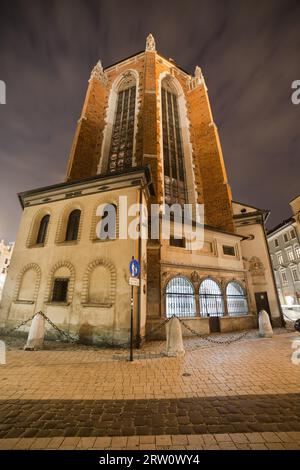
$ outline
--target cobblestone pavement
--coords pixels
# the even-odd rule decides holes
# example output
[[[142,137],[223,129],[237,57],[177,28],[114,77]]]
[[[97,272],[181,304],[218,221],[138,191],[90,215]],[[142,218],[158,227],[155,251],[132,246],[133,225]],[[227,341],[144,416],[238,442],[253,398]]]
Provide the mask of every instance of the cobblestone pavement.
[[[0,448],[46,448],[51,445],[58,448],[163,448],[228,448],[292,448],[299,449],[300,439],[300,367],[291,363],[292,343],[299,335],[280,330],[272,339],[260,339],[252,333],[242,341],[226,345],[204,347],[202,341],[195,343],[182,358],[168,358],[161,355],[160,343],[152,343],[136,354],[137,359],[132,363],[125,360],[127,352],[118,350],[104,350],[86,347],[59,345],[51,350],[28,352],[18,349],[18,345],[11,343],[7,356],[7,364],[0,367]]]

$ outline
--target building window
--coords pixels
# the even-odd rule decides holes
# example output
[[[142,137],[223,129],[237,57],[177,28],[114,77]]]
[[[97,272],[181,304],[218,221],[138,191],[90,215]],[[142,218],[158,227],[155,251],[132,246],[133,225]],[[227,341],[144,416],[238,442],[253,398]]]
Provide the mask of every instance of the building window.
[[[277,252],[279,253],[276,253],[278,259],[278,263],[281,264],[283,264],[283,256],[281,252]]]
[[[69,279],[67,278],[55,278],[54,281],[52,296],[52,302],[67,302],[68,290]]]
[[[80,220],[81,212],[79,209],[76,209],[71,212],[69,216],[68,221],[66,232],[66,236],[65,240],[68,241],[73,241],[77,240],[78,236],[78,232]]]
[[[293,261],[295,257],[294,258],[294,254],[292,250],[293,249],[290,249],[286,250],[287,255],[288,259],[288,260]]]
[[[185,238],[177,239],[172,236],[170,238],[170,246],[182,248],[185,248],[186,244]]]
[[[244,315],[248,313],[248,309],[247,300],[244,290],[239,283],[233,281],[228,284],[226,288],[226,294],[228,313],[229,315],[234,316]]]
[[[224,303],[223,299],[222,292],[219,286],[214,280],[210,279],[205,279],[201,284],[199,290],[199,295],[201,316],[205,317],[216,316],[224,316]]]
[[[281,276],[283,284],[287,284],[288,283],[288,279],[286,273],[286,271],[281,271]]]
[[[284,241],[287,242],[289,241],[289,238],[287,233],[285,233],[284,236]]]
[[[276,248],[277,246],[278,248],[279,244],[277,237],[274,241],[274,244]]]
[[[223,245],[223,252],[225,255],[234,256],[235,256],[235,250],[233,246],[231,246]]]
[[[179,276],[170,280],[166,288],[166,315],[168,318],[174,315],[181,317],[194,317],[196,314],[195,300],[194,289],[191,283],[188,279],[184,277]]]
[[[184,159],[178,107],[178,100],[176,92],[172,87],[171,81],[165,78],[162,82],[161,98],[162,102],[162,120],[163,142],[164,181],[165,203],[170,204],[176,203],[183,204],[187,202],[186,191],[185,178]]]
[[[37,237],[36,244],[44,244],[45,242],[47,231],[48,226],[50,218],[50,215],[48,214],[44,216],[41,221],[40,224]]]
[[[291,268],[291,270],[293,279],[295,282],[299,281],[299,276],[298,272],[297,267],[295,267]]]
[[[296,234],[295,229],[292,229],[290,232],[291,239],[296,239]]]
[[[297,258],[300,258],[300,249],[299,245],[296,245],[295,248],[295,254]]]
[[[107,204],[103,209],[100,222],[97,225],[96,230],[97,238],[101,240],[112,240],[116,239],[117,235],[117,206],[114,204]]]
[[[112,135],[111,146],[108,161],[108,172],[111,173],[119,172],[132,167],[134,135],[135,113],[136,91],[136,83],[135,78],[130,72],[123,80],[119,86],[115,119]]]

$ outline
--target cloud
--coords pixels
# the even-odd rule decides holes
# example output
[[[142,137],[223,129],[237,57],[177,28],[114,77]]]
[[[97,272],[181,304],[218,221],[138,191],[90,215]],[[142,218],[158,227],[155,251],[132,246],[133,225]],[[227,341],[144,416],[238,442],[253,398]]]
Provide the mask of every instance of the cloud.
[[[77,120],[80,114],[91,69],[100,57],[106,66],[144,49],[146,36],[151,31],[155,36],[158,50],[164,55],[173,58],[182,67],[192,73],[196,64],[201,66],[208,86],[214,118],[219,129],[226,166],[235,199],[272,210],[271,223],[275,224],[289,215],[288,201],[299,192],[300,106],[293,106],[290,99],[292,81],[300,78],[299,52],[300,48],[299,22],[300,16],[300,4],[296,1],[231,1],[168,0],[160,1],[128,0],[124,2],[117,0],[61,0],[48,2],[35,0],[28,2],[3,0],[0,7],[0,79],[7,83],[7,104],[0,108],[0,236],[15,238],[20,212],[16,193],[23,190],[62,181]]]

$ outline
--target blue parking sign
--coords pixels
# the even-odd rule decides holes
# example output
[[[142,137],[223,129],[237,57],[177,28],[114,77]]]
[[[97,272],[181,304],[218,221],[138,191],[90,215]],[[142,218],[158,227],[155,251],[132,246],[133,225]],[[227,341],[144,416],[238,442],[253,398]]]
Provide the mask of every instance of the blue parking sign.
[[[138,261],[139,260],[137,260],[133,258],[130,262],[129,267],[129,269],[131,277],[138,277],[140,273],[140,265]]]

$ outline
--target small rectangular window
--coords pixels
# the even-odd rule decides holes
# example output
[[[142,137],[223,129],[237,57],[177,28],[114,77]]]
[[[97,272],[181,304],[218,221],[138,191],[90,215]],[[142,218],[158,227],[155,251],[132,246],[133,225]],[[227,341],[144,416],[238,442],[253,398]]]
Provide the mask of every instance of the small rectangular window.
[[[185,248],[186,244],[185,243],[185,238],[177,239],[172,236],[170,238],[170,246],[178,247],[183,248]]]
[[[282,280],[284,284],[287,284],[288,282],[287,276],[285,271],[281,271]]]
[[[284,241],[287,242],[289,241],[288,235],[286,232],[284,235]]]
[[[275,247],[278,247],[279,245],[279,243],[277,237],[274,241]]]
[[[278,259],[278,263],[281,264],[283,264],[283,257],[281,252],[277,252],[279,253],[276,253]]]
[[[295,281],[299,281],[299,277],[298,273],[297,268],[292,268],[291,272],[292,271],[293,280]]]
[[[290,250],[285,251],[287,252],[288,259],[291,261],[294,260],[294,254],[291,248]]]
[[[69,279],[67,278],[56,278],[54,281],[52,296],[52,302],[67,302],[67,298],[68,290]]]
[[[294,229],[293,228],[290,232],[291,237],[292,239],[296,239],[296,233]]]
[[[223,252],[225,255],[234,256],[235,256],[235,250],[233,246],[231,246],[223,245]]]

